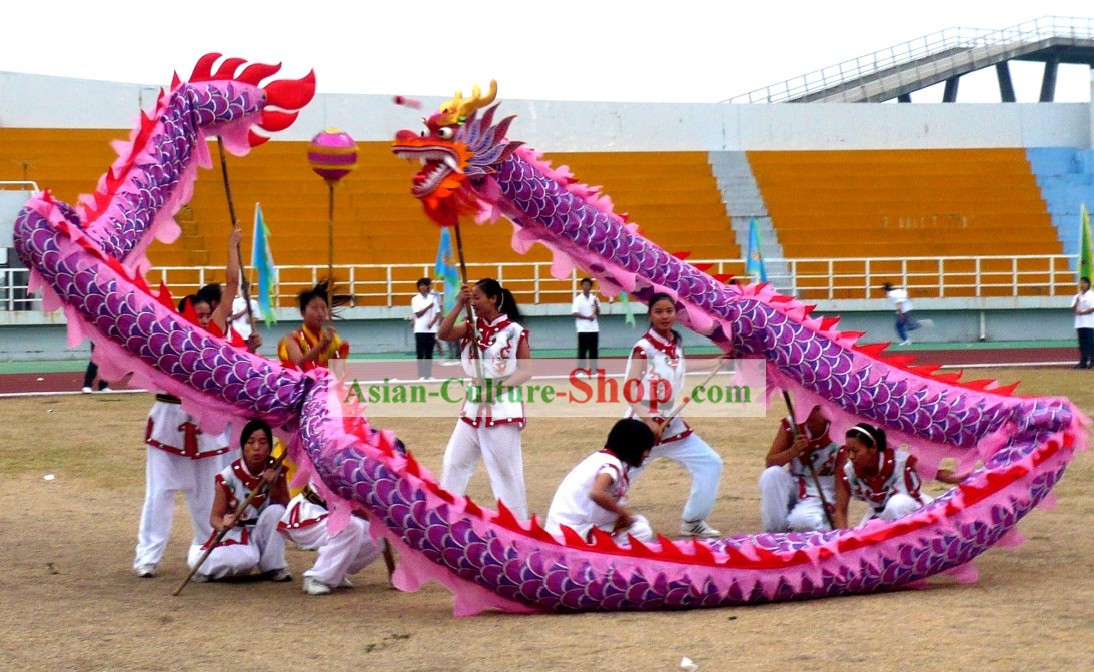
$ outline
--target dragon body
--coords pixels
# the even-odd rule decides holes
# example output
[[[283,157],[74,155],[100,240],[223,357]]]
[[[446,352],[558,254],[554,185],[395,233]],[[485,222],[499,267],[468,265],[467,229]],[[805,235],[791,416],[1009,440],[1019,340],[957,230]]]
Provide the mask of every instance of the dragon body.
[[[389,432],[375,430],[333,377],[323,370],[303,374],[237,350],[178,315],[141,277],[145,249],[154,236],[169,242],[178,234],[172,216],[188,198],[198,165],[209,164],[206,135],[221,135],[228,150],[241,155],[264,140],[255,130],[277,131],[288,126],[315,91],[312,77],[257,86],[278,68],[226,60],[214,74],[212,54],[200,61],[188,83],[177,80],[138,127],[93,195],[74,208],[41,193],[30,201],[16,221],[16,246],[48,308],[65,310],[72,344],[89,336],[105,375],[179,395],[187,409],[212,430],[235,418],[263,417],[276,426],[299,465],[298,481],[317,476],[321,493],[334,507],[331,525],[339,526],[355,508],[369,512],[374,533],[386,537],[401,550],[395,585],[409,591],[434,578],[452,589],[460,616],[491,608],[517,612],[682,609],[859,593],[904,586],[946,570],[968,571],[969,561],[1001,540],[1012,541],[1016,522],[1045,499],[1085,437],[1083,416],[1065,399],[1023,399],[989,381],[964,383],[880,357],[880,350],[854,344],[856,335],[836,331],[833,322],[809,317],[809,308],[766,287],[732,287],[660,249],[613,212],[609,201],[505,136],[510,119],[493,126],[493,107],[478,116],[482,100],[456,101],[428,119],[426,133],[399,132],[394,150],[425,163],[412,190],[438,222],[450,224],[462,213],[511,218],[518,250],[539,242],[554,250],[559,275],[579,264],[609,287],[642,298],[664,289],[677,298],[682,321],[728,352],[766,359],[770,381],[828,409],[838,430],[863,417],[884,426],[894,440],[908,443],[928,467],[949,456],[968,467],[983,462],[960,485],[914,514],[893,523],[874,522],[860,529],[817,533],[739,535],[716,541],[669,541],[620,547],[605,536],[588,543],[568,531],[561,540],[545,533],[536,520],[518,522],[501,504],[495,513],[443,490]]]

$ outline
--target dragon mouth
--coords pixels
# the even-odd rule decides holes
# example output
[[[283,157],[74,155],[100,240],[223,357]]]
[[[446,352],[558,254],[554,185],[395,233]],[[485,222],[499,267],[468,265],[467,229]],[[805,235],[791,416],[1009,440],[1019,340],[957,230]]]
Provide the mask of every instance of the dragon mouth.
[[[395,150],[396,156],[410,160],[419,160],[424,168],[414,176],[411,191],[416,198],[421,199],[434,193],[442,184],[446,177],[454,173],[460,173],[457,154],[448,149],[434,146],[417,148],[413,147],[405,147]]]

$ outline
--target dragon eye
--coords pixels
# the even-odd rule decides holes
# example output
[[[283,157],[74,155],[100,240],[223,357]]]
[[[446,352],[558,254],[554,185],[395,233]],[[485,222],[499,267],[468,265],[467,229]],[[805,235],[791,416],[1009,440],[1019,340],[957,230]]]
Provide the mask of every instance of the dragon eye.
[[[451,140],[454,136],[454,132],[452,128],[448,127],[442,127],[438,129],[437,134],[441,139],[447,140]]]
[[[429,136],[430,135],[430,131],[428,127],[424,127],[419,133],[420,137],[425,138]]]

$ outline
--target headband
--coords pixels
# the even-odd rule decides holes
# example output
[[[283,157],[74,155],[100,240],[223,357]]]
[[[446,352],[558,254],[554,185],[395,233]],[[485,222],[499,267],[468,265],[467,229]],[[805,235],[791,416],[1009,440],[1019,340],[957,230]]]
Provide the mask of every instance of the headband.
[[[872,433],[865,429],[856,425],[851,427],[847,433],[856,432],[868,438],[870,442],[871,447],[877,447],[877,442],[876,438],[872,434]]]

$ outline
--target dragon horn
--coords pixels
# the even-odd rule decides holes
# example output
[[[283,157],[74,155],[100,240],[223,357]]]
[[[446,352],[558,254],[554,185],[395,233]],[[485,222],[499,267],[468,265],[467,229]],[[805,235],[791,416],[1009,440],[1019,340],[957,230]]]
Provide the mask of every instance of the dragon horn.
[[[495,100],[497,92],[496,80],[491,80],[487,96],[483,98],[479,85],[474,85],[471,97],[466,99],[462,95],[462,91],[457,91],[455,97],[444,103],[440,106],[440,110],[447,113],[441,121],[447,125],[462,123],[477,110],[487,106]]]

